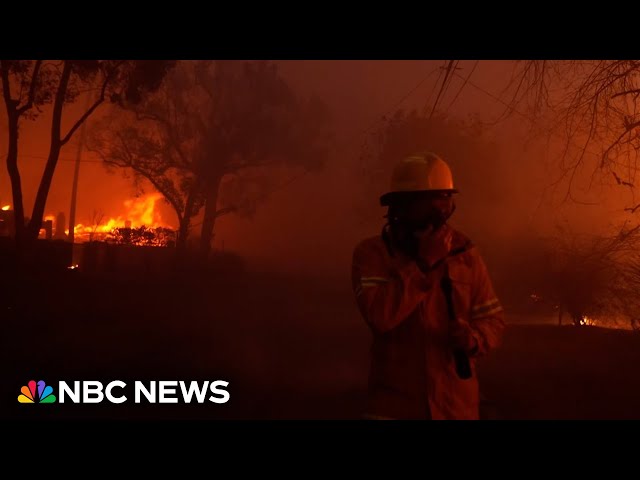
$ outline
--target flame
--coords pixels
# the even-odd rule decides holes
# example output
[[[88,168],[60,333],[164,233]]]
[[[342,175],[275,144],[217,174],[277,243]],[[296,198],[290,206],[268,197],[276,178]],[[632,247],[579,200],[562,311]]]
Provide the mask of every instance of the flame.
[[[95,236],[103,236],[111,232],[113,229],[125,227],[129,221],[131,228],[137,228],[143,226],[154,228],[162,227],[169,228],[173,228],[165,223],[156,209],[156,204],[163,196],[158,193],[152,193],[142,197],[128,200],[124,202],[125,214],[104,219],[96,219],[99,225],[84,224],[80,223],[75,225],[74,230],[74,235],[77,241],[87,241],[92,233],[98,234]]]
[[[593,326],[596,324],[596,320],[594,318],[584,315],[581,317],[580,324],[580,325]]]
[[[10,205],[6,205],[2,207],[1,210],[6,211],[8,211],[10,209]]]
[[[161,194],[151,194],[141,201],[135,200],[128,200],[124,202],[125,206],[129,211],[128,214],[129,220],[132,220],[132,227],[136,227],[144,225],[149,226],[160,226],[161,219],[160,214],[154,211],[156,202],[161,198]],[[133,219],[136,219],[139,223],[139,225],[133,225]]]

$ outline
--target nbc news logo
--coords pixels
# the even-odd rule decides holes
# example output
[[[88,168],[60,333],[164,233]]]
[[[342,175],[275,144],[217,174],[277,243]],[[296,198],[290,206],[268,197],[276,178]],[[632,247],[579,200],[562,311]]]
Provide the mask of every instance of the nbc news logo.
[[[117,380],[110,382],[104,386],[100,381],[74,381],[72,387],[63,381],[58,382],[59,401],[53,393],[53,388],[46,385],[43,380],[38,381],[30,380],[27,385],[22,387],[18,399],[19,403],[64,403],[69,400],[73,403],[101,403],[106,399],[109,403],[119,404],[127,401],[127,383]],[[226,388],[230,382],[219,380],[214,382],[156,381],[145,382],[135,381],[133,391],[134,403],[181,403],[191,403],[193,399],[198,403],[212,402],[218,404],[223,404],[229,401],[230,395]]]
[[[55,403],[57,398],[53,394],[53,390],[51,386],[47,386],[43,380],[38,381],[30,380],[27,385],[21,388],[21,393],[18,397],[18,402],[23,403]]]

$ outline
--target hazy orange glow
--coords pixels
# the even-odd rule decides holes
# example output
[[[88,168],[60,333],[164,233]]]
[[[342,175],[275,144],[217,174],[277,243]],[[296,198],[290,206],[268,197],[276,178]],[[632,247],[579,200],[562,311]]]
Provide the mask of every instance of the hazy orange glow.
[[[364,197],[359,187],[370,173],[356,161],[372,125],[379,128],[382,114],[390,112],[407,93],[412,92],[398,107],[419,110],[433,102],[442,79],[437,73],[421,83],[429,72],[442,66],[442,60],[397,60],[327,61],[277,61],[294,91],[305,97],[318,94],[332,113],[337,144],[348,143],[348,148],[338,149],[321,172],[298,177],[295,172],[285,172],[275,183],[286,186],[265,197],[252,218],[231,214],[216,219],[214,248],[236,252],[253,264],[281,270],[342,276],[351,259],[353,246],[363,238],[378,233],[385,213],[374,195]],[[544,190],[558,174],[551,167],[564,147],[562,140],[532,142],[523,150],[522,131],[530,129],[517,115],[492,133],[501,150],[494,165],[467,173],[462,162],[454,171],[455,180],[466,174],[469,181],[462,184],[453,224],[479,244],[489,256],[502,260],[505,241],[512,245],[523,236],[555,233],[555,224],[567,218],[577,232],[604,232],[609,224],[628,220],[631,215],[622,208],[635,205],[630,189],[617,186],[602,191],[602,198],[596,198],[596,191],[582,195],[578,199],[598,205],[561,203],[567,185],[561,185],[553,198],[553,189]],[[94,225],[93,212],[100,209],[105,215],[96,233],[122,225],[128,217],[134,226],[141,217],[130,218],[125,201],[135,195],[131,175],[123,176],[120,170],[108,174],[98,156],[86,149],[82,154],[76,217],[76,241],[86,241]],[[26,157],[21,166],[26,217],[30,216],[50,146],[49,108],[42,117],[21,127],[20,155]],[[493,97],[469,85],[462,89],[459,98],[449,107],[464,83],[458,76],[440,101],[450,117],[462,119],[477,114],[479,119],[490,123],[502,114],[504,106]],[[64,212],[68,221],[78,137],[78,132],[62,152],[47,201],[47,213]],[[482,60],[474,73],[472,83],[498,97],[513,70],[513,62]],[[65,106],[65,129],[83,113],[84,103],[80,101]],[[11,201],[9,177],[4,167],[0,172],[0,206]],[[155,204],[154,211],[162,212],[163,221],[176,228],[178,222],[171,207],[162,201]],[[0,155],[6,152],[6,112],[0,112]],[[478,171],[487,171],[495,192],[488,196],[486,182],[472,181]],[[192,220],[191,239],[199,236],[203,212]],[[581,189],[591,181],[591,168],[574,179]],[[461,73],[464,77],[473,67],[475,60],[461,61]],[[365,203],[367,219],[354,206]],[[102,107],[96,113],[96,120],[105,112]],[[287,178],[297,178],[289,184]]]

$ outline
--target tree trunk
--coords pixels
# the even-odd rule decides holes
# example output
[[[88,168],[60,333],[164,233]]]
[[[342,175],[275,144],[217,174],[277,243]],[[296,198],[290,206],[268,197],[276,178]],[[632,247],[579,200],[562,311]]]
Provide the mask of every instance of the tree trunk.
[[[196,188],[192,187],[187,197],[184,211],[179,218],[180,218],[177,245],[176,245],[180,254],[184,254],[187,250],[186,245],[189,233],[190,221],[192,217],[193,209],[196,197]]]
[[[20,175],[17,163],[18,159],[18,141],[19,131],[17,114],[9,112],[9,121],[8,125],[9,131],[9,142],[8,153],[6,162],[8,174],[10,178],[12,192],[14,223],[14,228],[16,243],[20,247],[23,243],[25,234],[23,198]]]
[[[187,248],[187,241],[189,233],[189,228],[191,216],[186,214],[185,211],[185,215],[179,217],[179,228],[177,237],[176,242],[176,247],[178,252],[180,256],[184,256],[186,252]]]
[[[188,237],[189,223],[189,219],[182,218],[179,222],[179,228],[177,237],[176,242],[176,248],[181,256],[186,251],[186,242]]]
[[[47,199],[53,177],[57,164],[62,144],[60,136],[61,130],[61,121],[64,102],[71,73],[71,65],[67,60],[64,65],[54,103],[51,133],[50,151],[42,178],[39,186],[34,205],[32,216],[29,223],[27,233],[28,238],[33,240],[37,239],[41,227]]]
[[[2,92],[7,114],[8,126],[9,142],[6,163],[12,189],[13,208],[14,216],[14,234],[16,241],[16,245],[20,248],[24,235],[24,212],[21,185],[21,181],[17,165],[18,155],[19,119],[18,105],[19,101],[12,99],[10,90],[11,86],[9,76],[9,68],[6,61],[0,60],[0,74],[2,82]]]
[[[36,197],[31,218],[27,230],[27,235],[30,240],[37,239],[42,223],[48,195],[60,152],[60,145],[52,146],[50,152]]]
[[[216,219],[218,194],[220,181],[220,177],[209,184],[205,197],[205,203],[204,218],[201,230],[200,249],[200,253],[204,259],[208,258],[211,249],[211,245],[213,238],[213,233]]]

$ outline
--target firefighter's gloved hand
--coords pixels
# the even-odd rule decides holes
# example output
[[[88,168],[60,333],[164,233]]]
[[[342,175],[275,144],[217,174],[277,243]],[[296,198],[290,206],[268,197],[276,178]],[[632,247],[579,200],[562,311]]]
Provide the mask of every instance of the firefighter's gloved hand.
[[[471,327],[468,322],[459,319],[449,323],[449,336],[452,348],[455,350],[461,350],[472,355],[476,353],[478,348],[478,343]]]

